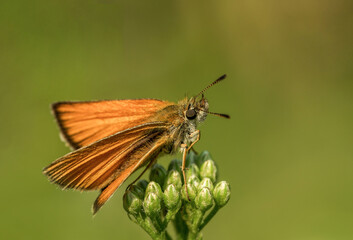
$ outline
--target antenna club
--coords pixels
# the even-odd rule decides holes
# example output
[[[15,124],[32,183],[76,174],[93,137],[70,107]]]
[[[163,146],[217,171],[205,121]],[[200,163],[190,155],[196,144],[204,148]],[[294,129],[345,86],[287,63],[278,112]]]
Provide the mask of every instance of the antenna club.
[[[210,84],[199,93],[195,96],[195,98],[202,94],[208,89],[222,80],[226,78],[226,76],[228,75],[224,74],[216,80]]]
[[[218,78],[218,80],[222,80],[226,78],[227,76],[227,74],[223,74],[222,76]]]
[[[224,118],[229,119],[230,119],[230,116],[227,114],[217,113],[211,112],[207,112],[210,114]]]

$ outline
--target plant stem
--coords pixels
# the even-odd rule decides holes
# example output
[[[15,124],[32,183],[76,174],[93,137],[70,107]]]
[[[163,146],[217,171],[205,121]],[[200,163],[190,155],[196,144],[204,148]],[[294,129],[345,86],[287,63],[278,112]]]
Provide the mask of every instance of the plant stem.
[[[168,232],[166,230],[165,232],[166,240],[172,240],[172,239]]]
[[[144,218],[140,215],[136,215],[135,217],[139,225],[150,235],[152,239],[160,239],[158,232],[155,230],[148,218]]]
[[[201,223],[202,219],[204,215],[204,211],[203,213],[202,211],[197,209],[196,211],[196,208],[192,217],[190,233],[191,231],[195,236],[194,240],[195,238],[196,240],[196,237],[200,230],[199,231],[199,227]]]
[[[163,225],[159,216],[154,216],[156,217],[150,217],[150,218],[152,222],[152,223],[157,230],[158,232],[162,232],[164,230]]]
[[[183,220],[181,215],[180,210],[175,216],[175,217],[174,221],[173,221],[176,232],[178,235],[178,239],[186,240],[185,239],[187,238],[188,234],[189,231],[187,226]]]
[[[202,230],[213,217],[218,211],[220,208],[216,205],[212,210],[207,216],[202,223],[199,228],[200,232]]]

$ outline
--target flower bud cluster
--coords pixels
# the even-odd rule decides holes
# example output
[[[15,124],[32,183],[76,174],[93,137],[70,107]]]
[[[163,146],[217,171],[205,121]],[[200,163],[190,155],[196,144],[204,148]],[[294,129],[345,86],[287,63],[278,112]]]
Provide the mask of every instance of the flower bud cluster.
[[[226,181],[216,182],[218,175],[216,165],[208,151],[205,151],[198,155],[191,152],[187,155],[185,172],[186,176],[186,184],[183,180],[182,166],[182,160],[172,160],[169,165],[167,170],[159,164],[155,164],[151,169],[149,178],[150,182],[144,180],[140,180],[126,190],[123,199],[123,205],[132,220],[139,224],[153,239],[170,239],[169,234],[165,231],[169,221],[173,221],[179,238],[186,239],[195,239],[201,237],[201,229],[206,225],[219,209],[226,205],[230,198],[230,185]]]

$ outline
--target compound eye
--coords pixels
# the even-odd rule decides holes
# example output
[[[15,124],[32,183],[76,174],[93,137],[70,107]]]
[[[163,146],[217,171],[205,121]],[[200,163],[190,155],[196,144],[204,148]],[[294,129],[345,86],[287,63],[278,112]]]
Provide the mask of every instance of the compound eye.
[[[196,113],[195,109],[190,109],[186,111],[186,117],[190,120],[195,119],[197,114]]]

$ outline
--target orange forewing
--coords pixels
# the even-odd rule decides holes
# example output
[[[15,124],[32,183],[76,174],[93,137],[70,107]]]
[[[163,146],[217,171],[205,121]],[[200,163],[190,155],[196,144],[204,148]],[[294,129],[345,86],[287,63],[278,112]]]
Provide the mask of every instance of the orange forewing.
[[[102,101],[80,102],[59,102],[52,105],[53,112],[59,125],[64,138],[72,148],[77,149],[81,147],[86,146],[108,136],[112,135],[123,130],[139,125],[152,116],[158,111],[173,103],[154,99],[137,99],[135,100],[112,100]]]

